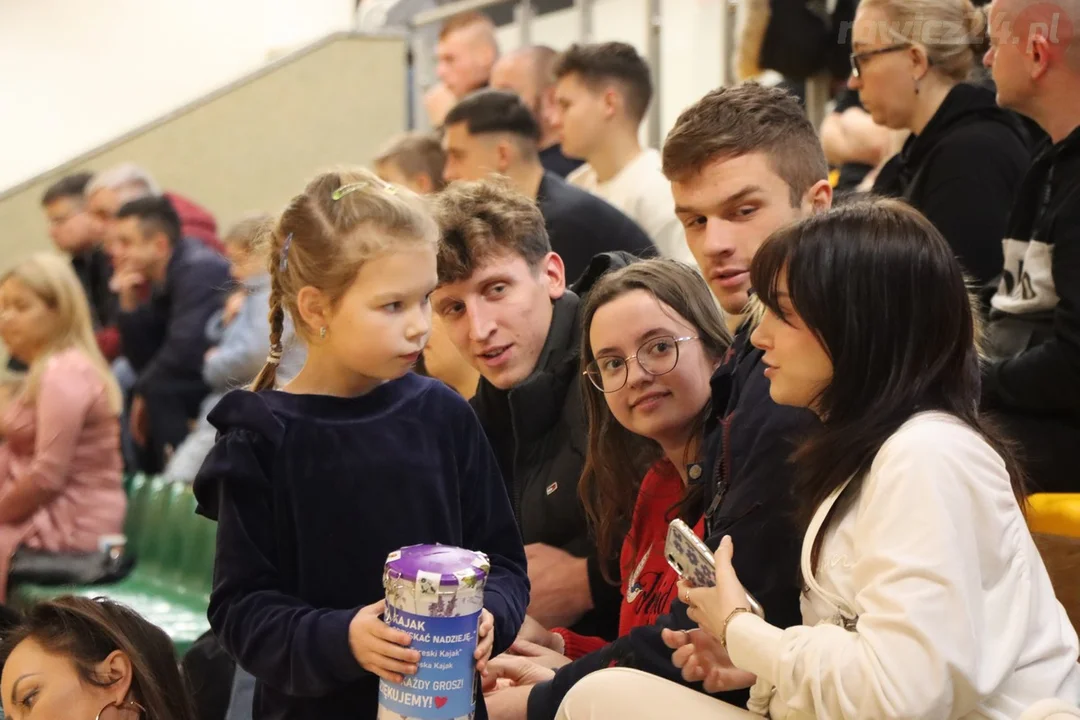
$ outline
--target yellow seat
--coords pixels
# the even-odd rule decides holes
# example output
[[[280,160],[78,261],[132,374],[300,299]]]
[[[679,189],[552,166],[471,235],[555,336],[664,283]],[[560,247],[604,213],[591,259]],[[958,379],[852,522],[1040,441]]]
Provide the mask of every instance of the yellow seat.
[[[1042,493],[1029,496],[1028,522],[1032,532],[1071,537],[1080,538],[1080,493]]]

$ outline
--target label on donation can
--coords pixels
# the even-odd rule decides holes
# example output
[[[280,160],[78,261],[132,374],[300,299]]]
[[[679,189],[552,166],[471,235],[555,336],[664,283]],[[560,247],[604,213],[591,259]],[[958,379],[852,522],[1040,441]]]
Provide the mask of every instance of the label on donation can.
[[[439,720],[469,716],[473,712],[475,648],[479,614],[456,617],[434,617],[414,615],[388,606],[385,619],[390,626],[404,631],[412,637],[411,647],[421,654],[418,674],[406,677],[401,684],[384,682],[380,683],[380,704],[401,716],[421,720]]]

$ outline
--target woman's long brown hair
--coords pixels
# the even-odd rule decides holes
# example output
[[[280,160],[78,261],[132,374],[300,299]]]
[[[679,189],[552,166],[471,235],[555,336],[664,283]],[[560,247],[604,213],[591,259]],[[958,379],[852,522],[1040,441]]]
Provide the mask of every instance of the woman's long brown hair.
[[[604,577],[614,584],[618,582],[618,558],[623,540],[629,529],[641,481],[649,466],[663,455],[659,445],[624,428],[613,416],[601,392],[583,377],[581,384],[589,428],[588,451],[578,490],[597,543]],[[582,316],[581,370],[583,374],[594,358],[589,338],[594,316],[600,308],[627,293],[643,289],[671,308],[695,329],[708,356],[720,360],[730,344],[730,337],[706,282],[696,270],[681,262],[667,259],[651,259],[638,262],[602,276],[586,296]],[[703,487],[691,484],[679,508],[679,516],[694,523],[702,511]],[[694,434],[700,436],[709,407],[708,402],[696,422]],[[687,452],[697,451],[692,445]]]

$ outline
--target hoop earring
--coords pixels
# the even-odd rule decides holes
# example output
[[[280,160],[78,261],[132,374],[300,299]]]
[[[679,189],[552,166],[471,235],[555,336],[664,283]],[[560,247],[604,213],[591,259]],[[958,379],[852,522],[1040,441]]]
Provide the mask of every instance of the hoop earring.
[[[96,716],[96,720],[105,720],[103,713],[111,708],[115,708],[118,712],[129,711],[136,713],[138,717],[142,717],[146,712],[145,708],[135,701],[126,701],[120,704],[113,702],[103,707]]]
[[[322,326],[320,329],[320,339],[325,339],[327,335],[328,330],[326,326]]]

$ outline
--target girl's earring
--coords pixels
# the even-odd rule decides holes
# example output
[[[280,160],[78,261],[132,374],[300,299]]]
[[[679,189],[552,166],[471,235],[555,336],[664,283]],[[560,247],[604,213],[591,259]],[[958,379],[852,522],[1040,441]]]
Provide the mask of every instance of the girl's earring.
[[[327,334],[327,327],[323,325],[320,329],[320,339],[325,339]]]

